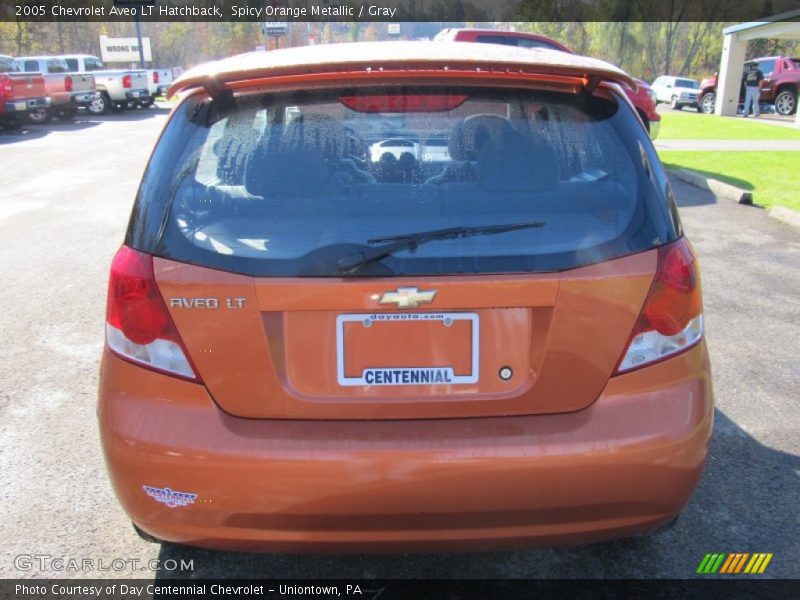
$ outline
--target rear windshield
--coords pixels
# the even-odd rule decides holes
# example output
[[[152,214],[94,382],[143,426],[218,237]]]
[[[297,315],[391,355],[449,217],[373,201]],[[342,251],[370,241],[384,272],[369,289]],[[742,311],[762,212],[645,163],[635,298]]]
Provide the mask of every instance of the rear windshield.
[[[135,248],[175,260],[258,276],[342,277],[340,258],[355,256],[386,243],[386,238],[450,228],[475,228],[533,223],[541,226],[431,240],[401,248],[353,273],[362,276],[527,272],[562,270],[645,250],[677,238],[679,230],[666,179],[646,134],[633,113],[609,98],[534,90],[451,88],[374,88],[340,90],[188,99],[175,111],[146,171],[129,228],[127,243]]]
[[[688,79],[676,79],[675,86],[680,87],[694,89],[699,89],[699,84],[696,80]]]
[[[67,63],[64,59],[47,59],[47,65],[48,73],[64,73],[69,72],[69,67]]]
[[[84,59],[84,66],[86,71],[90,71],[103,70],[104,66],[101,60],[95,57],[88,57]]]

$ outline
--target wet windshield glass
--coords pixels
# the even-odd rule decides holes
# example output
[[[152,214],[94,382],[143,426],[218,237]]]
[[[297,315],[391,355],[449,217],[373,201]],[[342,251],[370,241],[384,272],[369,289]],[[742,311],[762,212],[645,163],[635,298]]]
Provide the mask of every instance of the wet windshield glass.
[[[548,227],[507,231],[497,235],[450,238],[402,249],[383,259],[374,274],[538,271],[572,267],[646,248],[675,236],[665,205],[643,165],[643,142],[649,144],[641,125],[611,99],[541,91],[449,89],[372,89],[301,93],[230,98],[226,101],[190,100],[176,113],[147,171],[131,227],[131,242],[172,258],[251,274],[339,276],[338,260],[370,248],[370,240],[419,231],[457,227],[478,227],[537,221],[546,222]]]

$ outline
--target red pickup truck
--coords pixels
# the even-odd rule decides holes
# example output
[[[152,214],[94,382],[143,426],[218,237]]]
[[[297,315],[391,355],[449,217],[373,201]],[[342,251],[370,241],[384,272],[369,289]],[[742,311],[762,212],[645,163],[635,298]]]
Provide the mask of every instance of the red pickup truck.
[[[542,35],[523,32],[473,28],[449,28],[441,31],[434,37],[434,41],[455,41],[500,44],[528,48],[543,48],[575,54],[573,50],[561,43],[553,39]],[[655,96],[646,82],[636,79],[638,87],[637,92],[627,86],[622,87],[636,109],[652,139],[656,139],[658,132],[661,118],[656,109]]]
[[[29,111],[48,110],[53,102],[46,92],[44,77],[40,74],[28,74],[15,72],[15,64],[13,58],[0,54],[0,127],[8,129],[12,129],[20,126],[23,118]]]
[[[764,76],[762,84],[760,99],[761,104],[775,105],[775,112],[781,115],[789,115],[794,114],[797,108],[798,92],[800,85],[800,59],[781,56],[773,56],[754,59]],[[702,113],[713,114],[716,100],[717,74],[702,80],[700,88],[700,106]],[[743,87],[740,93],[740,104],[743,103],[744,93]]]
[[[51,110],[30,111],[28,116],[30,121],[36,124],[43,124],[49,122],[54,116],[63,121],[69,121],[75,117],[80,107],[84,107],[95,101],[99,95],[95,90],[95,80],[91,74],[81,73],[69,73],[70,69],[67,63],[63,58],[51,56],[28,56],[15,58],[17,68],[20,72],[29,73],[41,73],[44,77],[47,94],[51,97],[53,105]]]

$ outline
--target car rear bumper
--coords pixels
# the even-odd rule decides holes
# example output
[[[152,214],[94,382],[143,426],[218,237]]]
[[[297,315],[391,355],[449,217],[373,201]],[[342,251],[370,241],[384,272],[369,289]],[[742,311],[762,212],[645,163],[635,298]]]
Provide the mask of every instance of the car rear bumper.
[[[30,110],[34,110],[51,107],[52,101],[50,97],[45,97],[41,98],[35,98],[23,100],[10,101],[3,104],[3,113],[17,113],[26,112]]]
[[[150,97],[150,91],[147,89],[140,89],[138,90],[129,90],[125,92],[125,96],[126,100],[130,101],[135,100],[143,100]]]
[[[613,378],[595,404],[575,413],[536,416],[439,420],[375,421],[289,421],[234,418],[217,408],[204,387],[138,368],[108,353],[104,354],[98,411],[106,461],[117,496],[131,519],[142,529],[160,539],[204,547],[300,552],[474,549],[590,542],[649,531],[673,519],[688,501],[700,477],[712,431],[713,399],[706,348],[704,342],[683,354],[651,367]],[[172,498],[173,508],[165,504],[167,489],[197,496]]]
[[[99,93],[94,91],[81,91],[72,93],[71,100],[71,104],[76,107],[84,106],[94,101],[99,97]]]

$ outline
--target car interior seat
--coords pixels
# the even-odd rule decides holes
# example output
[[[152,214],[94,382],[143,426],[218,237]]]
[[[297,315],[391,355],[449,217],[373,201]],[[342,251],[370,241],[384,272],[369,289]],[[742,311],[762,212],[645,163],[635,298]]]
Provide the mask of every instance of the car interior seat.
[[[447,165],[442,173],[428,179],[425,183],[434,184],[441,184],[451,182],[468,182],[477,180],[476,164],[482,148],[487,146],[497,148],[502,144],[508,135],[512,135],[515,131],[513,126],[507,118],[492,114],[475,114],[467,117],[455,125],[451,130],[448,142],[448,151],[452,161]]]

